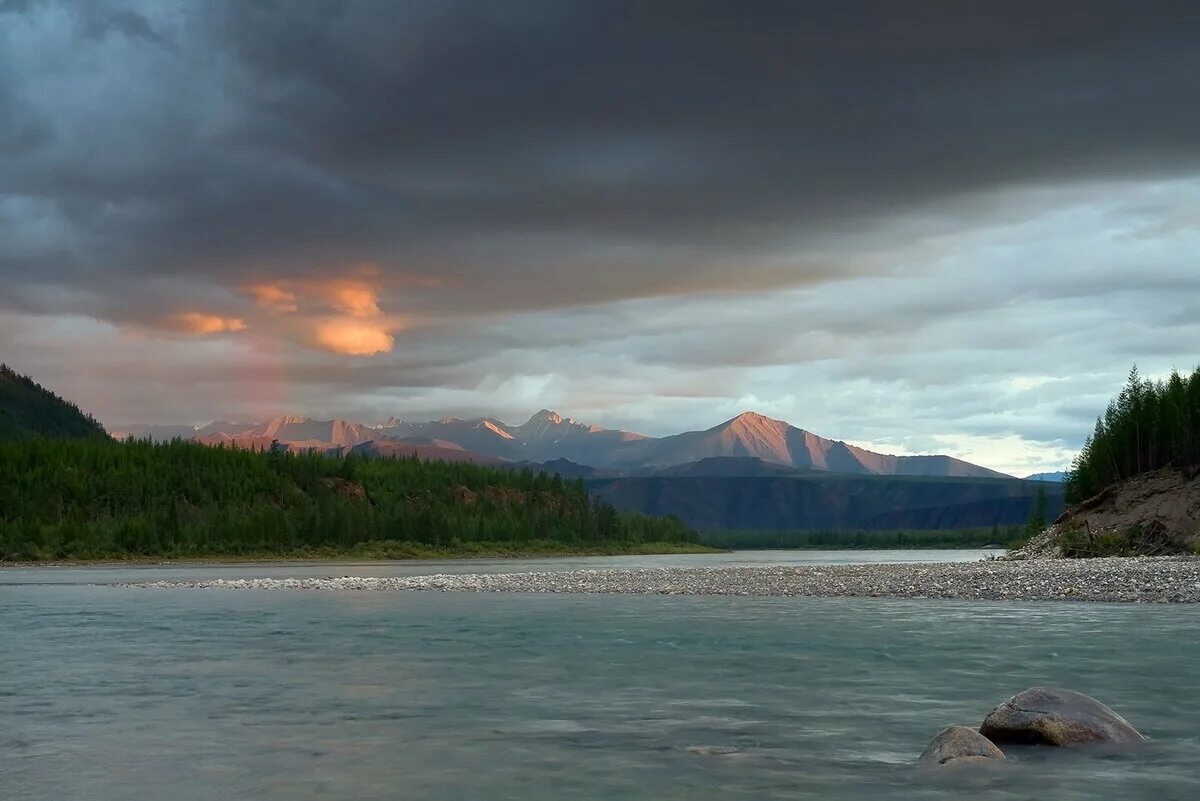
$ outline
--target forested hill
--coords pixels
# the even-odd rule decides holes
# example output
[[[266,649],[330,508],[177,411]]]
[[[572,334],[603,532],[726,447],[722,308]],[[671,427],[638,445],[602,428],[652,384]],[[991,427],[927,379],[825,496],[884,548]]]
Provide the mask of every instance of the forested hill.
[[[587,481],[592,494],[613,504],[617,508],[651,514],[675,514],[687,524],[701,530],[813,530],[878,531],[986,528],[1022,524],[1030,519],[1041,487],[1047,498],[1047,515],[1053,518],[1063,509],[1061,487],[1011,479],[856,475],[828,473],[803,473],[778,476],[663,476],[604,478]]]
[[[541,543],[576,551],[624,551],[646,543],[694,544],[696,535],[676,519],[615,512],[607,503],[590,500],[582,484],[546,474],[487,468],[469,464],[398,459],[366,460],[212,447],[181,441],[159,444],[140,441],[31,439],[0,442],[0,559],[90,558],[140,556],[302,555],[316,551],[348,553],[373,542],[379,555],[405,555],[405,544],[469,553],[481,542],[519,549],[523,544]]]
[[[1200,465],[1200,367],[1187,377],[1174,370],[1166,381],[1152,381],[1141,378],[1135,366],[1130,372],[1126,385],[1097,420],[1094,430],[1074,462],[1067,478],[1067,500],[1072,503],[1091,498],[1107,488],[1137,475],[1162,468],[1192,468]]]
[[[64,438],[69,439],[106,437],[104,429],[96,420],[80,411],[78,407],[37,384],[32,379],[17,373],[4,364],[0,364],[0,440],[26,439],[32,437]]]

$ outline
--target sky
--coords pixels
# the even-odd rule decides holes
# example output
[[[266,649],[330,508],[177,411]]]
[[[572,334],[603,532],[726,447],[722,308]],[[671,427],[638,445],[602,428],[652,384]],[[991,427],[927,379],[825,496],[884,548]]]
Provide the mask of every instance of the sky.
[[[946,453],[1017,474],[1064,468],[1133,364],[1152,377],[1200,363],[1200,3],[1170,2],[779,3],[364,0],[348,3],[313,0],[0,0],[0,359],[75,401],[107,424],[260,420],[284,413],[363,420],[491,415],[515,424],[544,406],[588,422],[658,435],[710,426],[750,409],[824,435],[892,453]]]

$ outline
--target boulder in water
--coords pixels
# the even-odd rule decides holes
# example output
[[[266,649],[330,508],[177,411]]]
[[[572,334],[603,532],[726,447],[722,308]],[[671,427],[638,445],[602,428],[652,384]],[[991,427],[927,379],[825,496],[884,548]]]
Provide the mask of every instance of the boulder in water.
[[[946,728],[935,737],[919,758],[919,764],[933,766],[948,766],[961,764],[985,762],[1005,758],[1005,754],[990,740],[974,729],[959,725],[954,725]]]
[[[1005,701],[988,714],[979,730],[983,736],[997,743],[1004,743],[1066,747],[1088,744],[1125,744],[1143,742],[1146,738],[1124,719],[1105,705],[1086,695],[1068,690],[1044,688],[1031,688]]]

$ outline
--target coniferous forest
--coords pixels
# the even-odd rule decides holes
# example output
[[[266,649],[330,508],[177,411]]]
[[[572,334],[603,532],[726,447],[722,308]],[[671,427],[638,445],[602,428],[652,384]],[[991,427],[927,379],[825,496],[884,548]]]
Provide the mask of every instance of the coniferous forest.
[[[113,441],[93,418],[25,376],[0,364],[0,559],[124,558],[134,556],[330,555],[347,553],[392,557],[419,555],[524,552],[620,552],[640,549],[698,548],[695,534],[677,519],[616,512],[609,504],[591,500],[582,484],[547,474],[414,459],[371,459],[290,453],[281,447],[258,451],[209,446],[188,442]]]
[[[1108,487],[1138,474],[1166,467],[1186,468],[1200,464],[1200,367],[1189,376],[1173,371],[1166,380],[1153,381],[1141,378],[1135,365],[1124,387],[1098,419],[1093,432],[1074,461],[1067,479],[1067,499],[1071,504],[1091,497]]]
[[[140,441],[30,439],[0,443],[0,559],[95,558],[137,556],[222,556],[351,552],[363,546],[408,543],[448,552],[470,552],[481,543],[514,548],[533,543],[570,550],[628,550],[641,543],[669,543],[682,546],[695,542],[695,534],[676,519],[621,513],[604,503],[591,501],[582,485],[547,474],[414,459],[359,459],[231,449],[177,441],[159,444]],[[402,549],[375,548],[380,555],[406,555]]]

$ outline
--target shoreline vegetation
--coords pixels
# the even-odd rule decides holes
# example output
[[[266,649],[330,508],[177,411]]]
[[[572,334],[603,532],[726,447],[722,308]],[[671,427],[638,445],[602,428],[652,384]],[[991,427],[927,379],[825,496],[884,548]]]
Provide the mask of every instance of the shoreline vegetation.
[[[977,543],[980,538],[968,532],[965,537],[955,538],[961,532],[862,532],[873,537],[865,542],[854,541],[854,532],[813,532],[819,535],[803,544],[749,546],[725,542],[724,535],[743,532],[720,532],[721,537],[711,539],[702,533],[700,542],[651,542],[580,545],[544,540],[530,540],[518,543],[473,542],[439,547],[411,541],[382,540],[364,542],[349,548],[316,547],[277,552],[226,552],[171,554],[110,554],[85,557],[76,556],[29,559],[0,558],[0,567],[48,567],[146,565],[204,565],[270,563],[373,562],[424,560],[523,559],[650,555],[696,555],[726,553],[737,550],[849,551],[870,550],[967,550],[982,549],[993,544],[990,539]],[[829,534],[847,533],[851,537],[840,543],[826,542]],[[924,542],[918,538],[923,534],[934,535]],[[791,535],[807,535],[811,532],[787,532]]]
[[[189,558],[315,555],[317,559],[343,553],[353,558],[496,554],[512,552],[612,553],[701,547],[696,533],[675,518],[619,512],[606,503],[590,498],[582,484],[549,474],[407,458],[368,459],[229,448],[178,441],[163,443],[95,439],[61,440],[34,438],[0,443],[0,559],[15,562],[157,557]]]
[[[957,545],[939,544],[894,546],[874,545],[801,545],[775,548],[719,547],[702,543],[655,542],[588,547],[573,547],[549,541],[532,540],[521,544],[474,543],[458,548],[436,548],[409,541],[384,541],[363,543],[361,547],[344,550],[321,548],[274,553],[216,553],[204,555],[145,555],[137,554],[36,559],[0,559],[0,568],[23,567],[60,567],[170,565],[186,566],[293,563],[410,561],[417,560],[440,561],[484,559],[541,559],[589,557],[653,555],[698,555],[728,553],[738,550],[851,551],[905,551],[970,550],[985,549],[987,545]]]
[[[1030,533],[1027,526],[994,526],[982,528],[923,530],[916,529],[894,530],[846,530],[840,529],[783,531],[761,530],[734,530],[700,531],[698,540],[703,544],[725,550],[904,550],[971,549],[991,547],[998,549],[1014,549],[1024,544]]]
[[[348,549],[323,548],[301,549],[289,552],[217,553],[202,555],[116,555],[86,558],[60,558],[40,560],[0,560],[0,568],[19,567],[60,567],[170,565],[187,566],[339,562],[354,563],[423,560],[438,561],[485,559],[539,559],[599,556],[695,554],[723,553],[727,550],[694,543],[662,542],[601,544],[575,547],[562,543],[544,540],[531,540],[517,544],[471,542],[457,547],[435,547],[409,541],[370,541]]]

